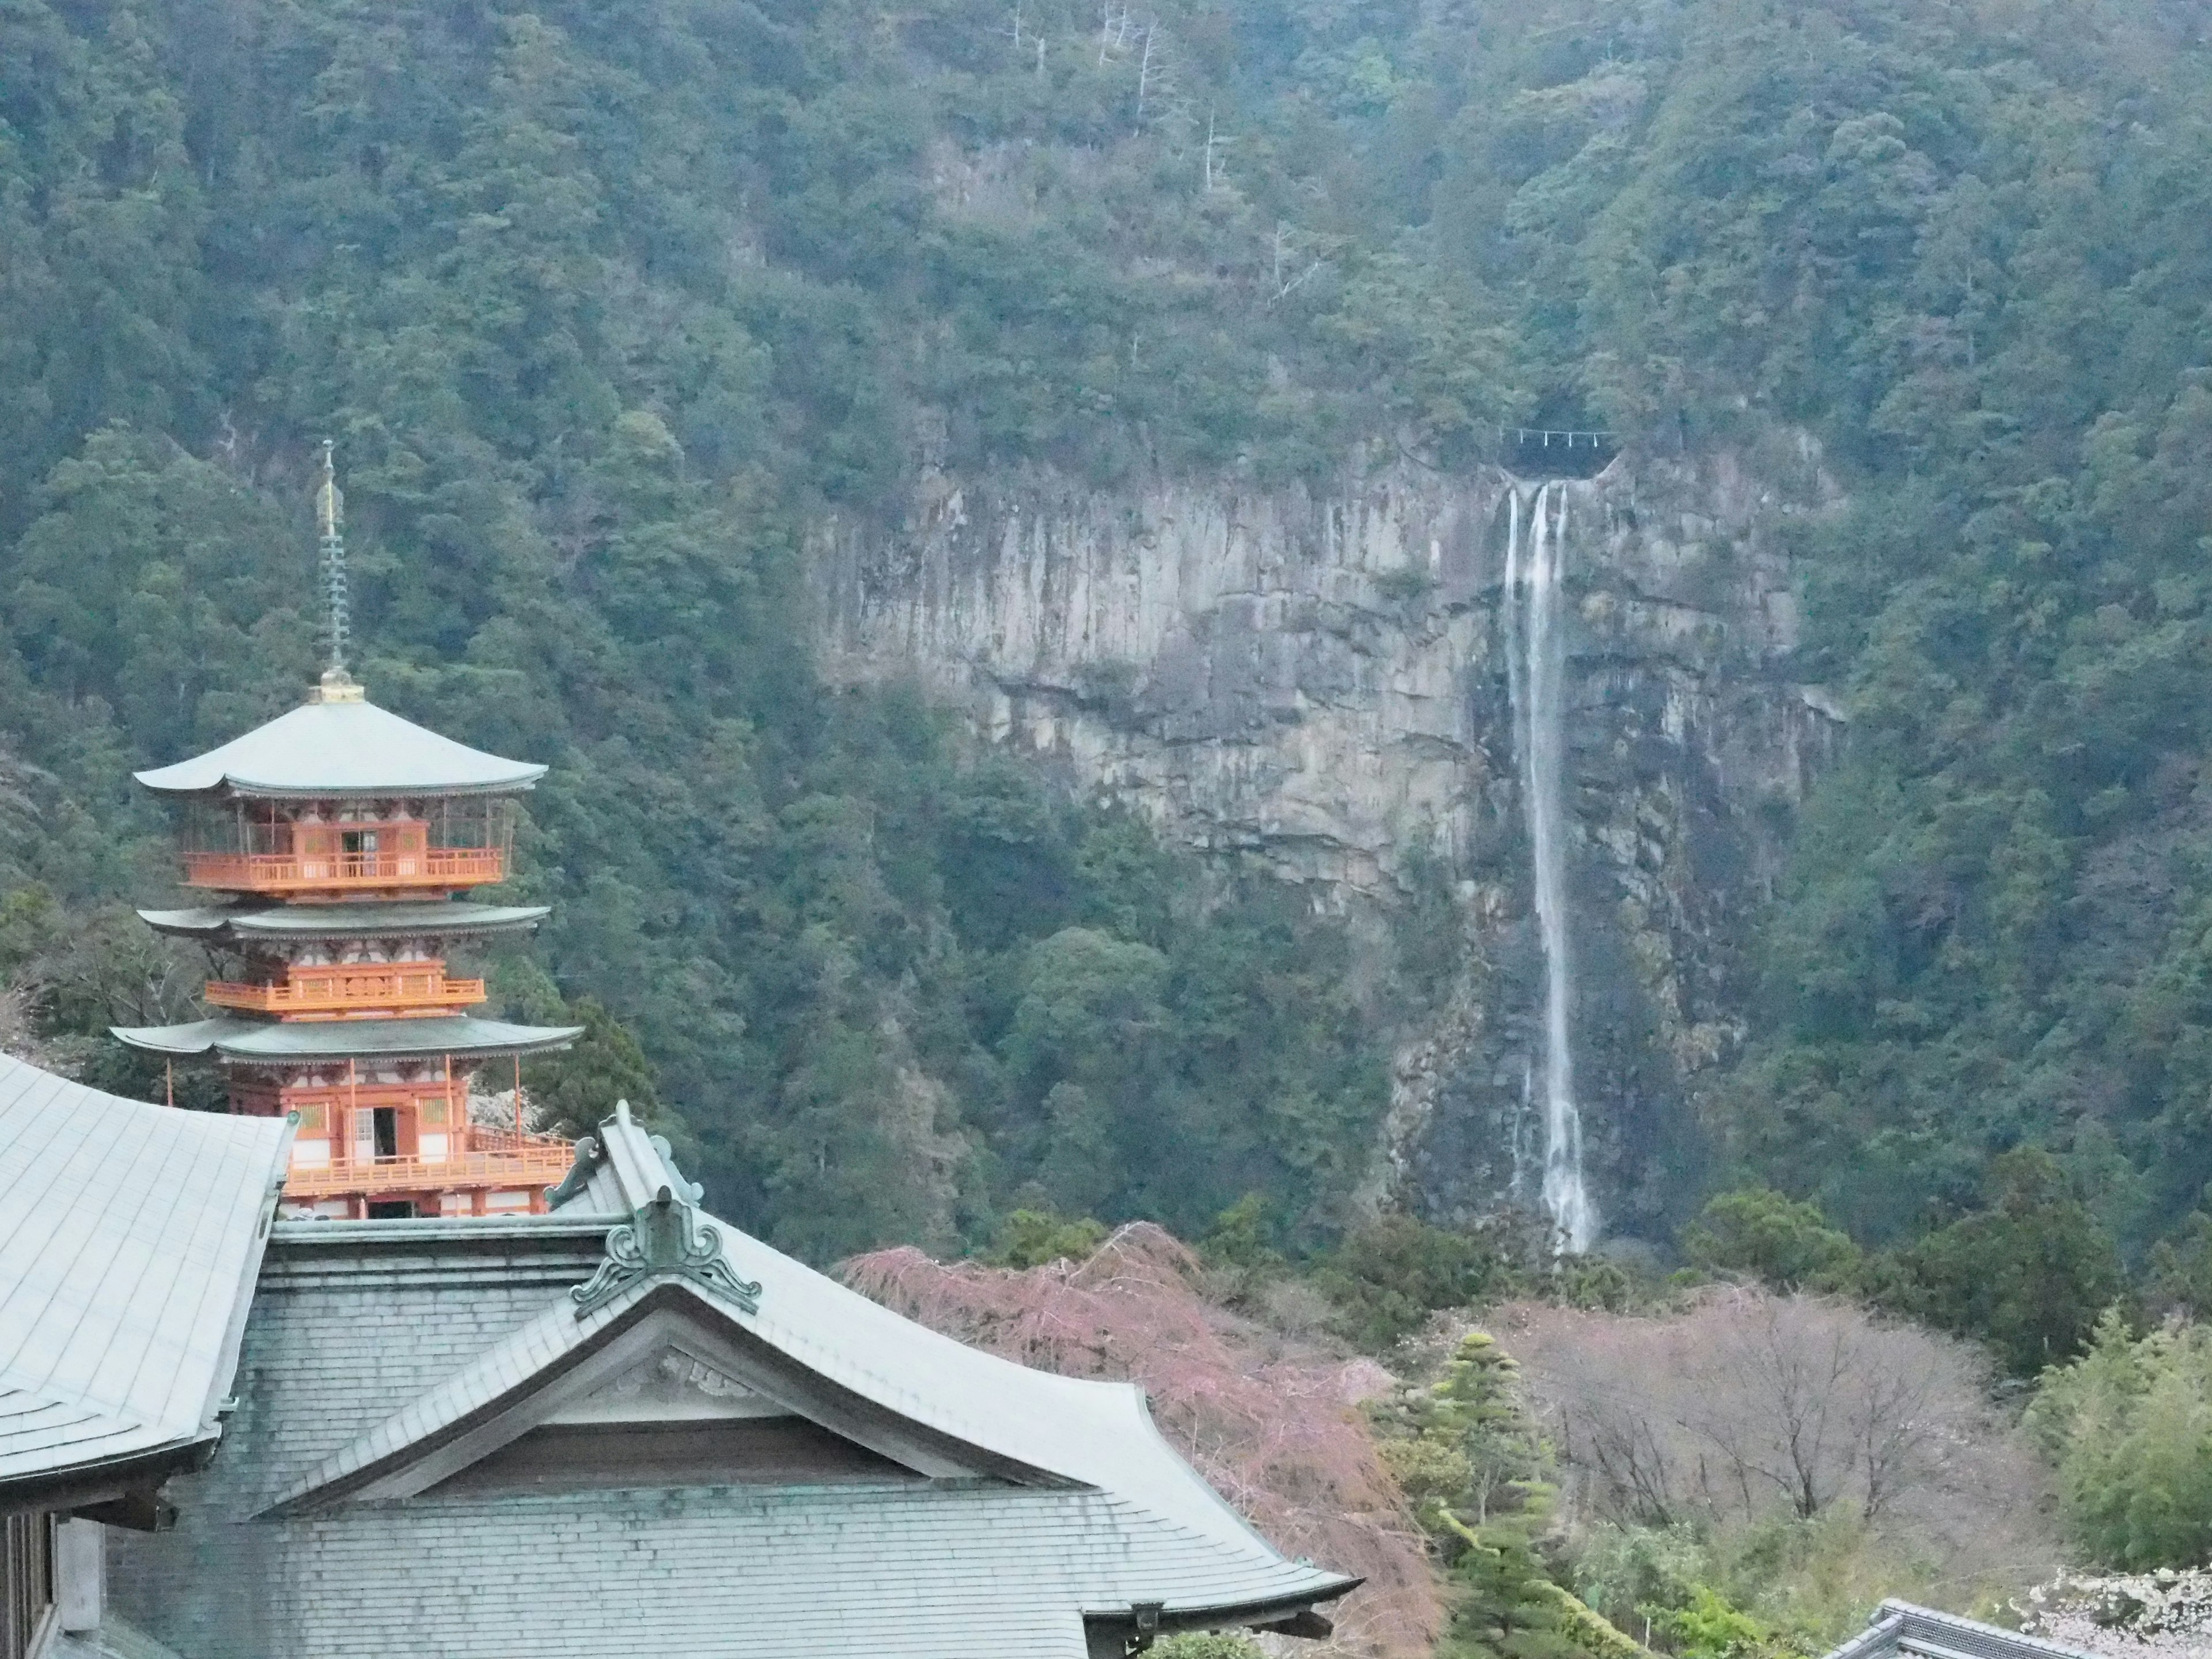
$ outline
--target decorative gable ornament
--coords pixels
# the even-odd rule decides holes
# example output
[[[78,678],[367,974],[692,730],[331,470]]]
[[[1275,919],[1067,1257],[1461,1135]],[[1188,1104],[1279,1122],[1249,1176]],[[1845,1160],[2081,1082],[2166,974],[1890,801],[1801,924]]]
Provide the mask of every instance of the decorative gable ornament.
[[[644,1280],[665,1277],[685,1279],[731,1302],[749,1315],[758,1313],[761,1284],[739,1279],[724,1257],[720,1230],[699,1220],[690,1205],[678,1200],[669,1186],[662,1185],[654,1199],[635,1210],[630,1222],[613,1228],[607,1237],[605,1257],[590,1279],[571,1290],[577,1319],[585,1318]]]

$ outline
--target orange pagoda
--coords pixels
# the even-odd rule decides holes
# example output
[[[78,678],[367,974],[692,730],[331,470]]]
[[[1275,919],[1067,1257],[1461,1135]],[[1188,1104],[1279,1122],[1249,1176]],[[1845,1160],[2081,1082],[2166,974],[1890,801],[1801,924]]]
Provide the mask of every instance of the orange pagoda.
[[[471,903],[464,896],[507,874],[514,797],[533,787],[546,768],[471,750],[373,705],[344,669],[347,619],[340,507],[327,446],[319,504],[330,614],[331,665],[302,706],[203,756],[136,775],[146,787],[184,804],[183,883],[207,901],[191,908],[140,912],[157,931],[199,941],[236,967],[204,988],[210,1018],[176,1026],[114,1029],[125,1044],[169,1058],[212,1057],[226,1073],[234,1112],[300,1116],[283,1197],[293,1212],[355,1218],[536,1212],[573,1163],[569,1142],[524,1131],[520,1117],[520,1057],[568,1045],[581,1028],[529,1027],[477,1018],[485,982],[447,974],[451,943],[536,927],[546,908]],[[479,1070],[504,1060],[517,1085],[514,1122],[472,1121],[467,1101]]]

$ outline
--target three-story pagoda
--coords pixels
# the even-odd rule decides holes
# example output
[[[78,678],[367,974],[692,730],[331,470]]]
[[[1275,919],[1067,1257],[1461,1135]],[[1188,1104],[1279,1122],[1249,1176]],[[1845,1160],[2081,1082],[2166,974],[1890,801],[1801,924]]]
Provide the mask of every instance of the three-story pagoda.
[[[573,1163],[568,1141],[526,1132],[520,1117],[519,1058],[570,1043],[580,1029],[524,1026],[477,1017],[485,982],[446,972],[453,942],[534,928],[546,908],[473,903],[464,896],[507,875],[514,799],[547,769],[470,749],[374,705],[343,666],[345,630],[338,496],[326,468],[321,502],[326,570],[332,589],[331,664],[304,705],[203,756],[135,775],[146,787],[184,804],[183,884],[212,901],[191,908],[139,912],[158,932],[195,939],[237,964],[233,975],[204,988],[210,1018],[174,1026],[114,1029],[125,1044],[168,1058],[212,1057],[225,1072],[233,1111],[258,1115],[301,1115],[284,1194],[289,1206],[337,1218],[535,1212]],[[488,1062],[513,1060],[517,1091],[514,1125],[471,1121],[471,1081]]]

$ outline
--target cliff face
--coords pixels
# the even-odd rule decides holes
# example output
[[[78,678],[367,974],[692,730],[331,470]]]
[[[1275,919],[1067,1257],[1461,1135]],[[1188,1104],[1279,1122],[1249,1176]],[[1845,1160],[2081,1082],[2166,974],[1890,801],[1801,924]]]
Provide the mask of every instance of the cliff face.
[[[825,523],[813,553],[829,672],[843,680],[914,678],[966,707],[994,738],[1053,755],[1195,846],[1252,855],[1327,902],[1388,908],[1423,851],[1453,872],[1474,962],[1443,1016],[1406,1035],[1378,1182],[1439,1219],[1467,1217],[1513,1196],[1533,1205],[1543,1140],[1532,1099],[1541,1055],[1542,948],[1533,925],[1527,815],[1509,686],[1508,494],[1532,487],[1495,469],[1449,477],[1404,463],[1354,473],[1328,494],[1172,480],[1110,493],[1045,476],[925,480],[900,526]],[[1748,470],[1731,457],[1656,466],[1622,456],[1595,480],[1565,482],[1565,826],[1575,1063],[1592,1184],[1610,1231],[1638,1231],[1664,1214],[1697,1075],[1729,1052],[1741,1023],[1741,923],[1773,873],[1791,811],[1836,731],[1827,700],[1787,678],[1796,617],[1776,525],[1823,504],[1818,465],[1802,453]]]

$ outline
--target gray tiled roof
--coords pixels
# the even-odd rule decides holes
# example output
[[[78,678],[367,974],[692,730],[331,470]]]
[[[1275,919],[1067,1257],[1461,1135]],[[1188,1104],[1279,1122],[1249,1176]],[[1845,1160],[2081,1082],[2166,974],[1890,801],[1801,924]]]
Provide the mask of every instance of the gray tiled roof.
[[[513,792],[531,787],[546,771],[544,765],[508,760],[467,747],[366,702],[311,703],[299,707],[218,748],[186,761],[134,775],[140,783],[160,793],[183,795],[228,793],[261,797],[347,797]]]
[[[1134,1601],[1189,1603],[1219,1597],[1257,1607],[1297,1595],[1299,1570],[1255,1548],[1238,1553],[1218,1540],[1169,1527],[1111,1494],[966,1485],[592,1492],[570,1498],[429,1498],[324,1519],[278,1523],[289,1544],[272,1621],[294,1635],[292,1651],[327,1659],[389,1655],[392,1632],[424,1632],[419,1652],[453,1656],[512,1654],[513,1632],[527,1629],[532,1655],[595,1659],[612,1652],[738,1659],[1085,1658],[1081,1613],[1125,1612]]]
[[[613,1324],[637,1297],[635,1290],[580,1318],[566,1296],[556,1300],[497,1345],[308,1470],[276,1501],[288,1506],[417,1446],[518,1389]]]
[[[1113,1491],[1196,1532],[1258,1544],[1240,1517],[1158,1437],[1141,1391],[1131,1385],[1066,1378],[1017,1364],[955,1341],[890,1310],[718,1220],[725,1254],[740,1277],[761,1284],[758,1313],[687,1285],[740,1327],[837,1387],[963,1444],[1034,1471]],[[289,1503],[404,1454],[511,1393],[617,1320],[647,1287],[640,1286],[582,1319],[563,1297],[500,1343],[304,1474],[280,1501]],[[594,1133],[606,1167],[626,1197],[641,1205],[665,1186],[680,1194],[691,1190],[658,1142],[623,1109]],[[1316,1587],[1330,1575],[1313,1573]]]
[[[717,1219],[730,1262],[742,1278],[760,1282],[759,1312],[742,1318],[745,1328],[811,1370],[905,1419],[1016,1462],[1113,1491],[1200,1531],[1251,1535],[1242,1519],[1158,1436],[1143,1392],[1133,1385],[1068,1378],[1014,1364],[935,1333]],[[656,1140],[623,1110],[595,1131],[613,1164],[625,1170],[624,1194],[641,1203],[663,1184],[683,1182]]]
[[[2014,1632],[1984,1623],[1893,1599],[1881,1602],[1867,1630],[1832,1651],[1826,1659],[2094,1659],[2082,1650]]]
[[[533,927],[550,913],[545,906],[493,906],[459,901],[422,902],[209,905],[178,909],[140,909],[137,915],[156,931],[187,937],[219,940],[291,939],[304,940],[416,934],[453,937],[511,931]]]
[[[165,1055],[197,1056],[213,1053],[228,1060],[270,1063],[353,1056],[407,1057],[525,1054],[567,1046],[584,1028],[539,1028],[462,1016],[403,1018],[279,1021],[260,1021],[220,1017],[176,1025],[149,1028],[111,1028],[113,1036],[130,1046]]]
[[[194,1114],[106,1095],[0,1054],[0,1489],[29,1487],[161,1455],[215,1438],[217,1405],[228,1392],[243,1318],[263,1252],[264,1227],[283,1176],[291,1129],[286,1120]]]
[[[653,1139],[624,1114],[602,1127],[601,1165],[554,1214],[495,1221],[278,1224],[240,1366],[241,1405],[222,1459],[177,1492],[185,1516],[174,1534],[118,1540],[117,1606],[188,1659],[418,1653],[441,1659],[493,1659],[526,1629],[531,1650],[560,1656],[654,1651],[699,1659],[1083,1659],[1085,1616],[1127,1620],[1134,1604],[1158,1601],[1188,1623],[1276,1617],[1341,1594],[1353,1581],[1279,1554],[1255,1534],[1158,1437],[1136,1389],[1049,1376],[986,1356],[924,1330],[720,1223],[731,1266],[763,1285],[759,1313],[690,1279],[653,1279],[580,1319],[568,1291],[590,1275],[629,1200],[686,1189]],[[512,1421],[595,1334],[671,1313],[719,1328],[863,1419],[873,1413],[992,1453],[971,1462],[986,1474],[884,1483],[684,1486],[501,1493],[388,1484],[381,1473],[477,1445],[486,1427]],[[365,1469],[384,1484],[363,1487],[342,1474]]]

